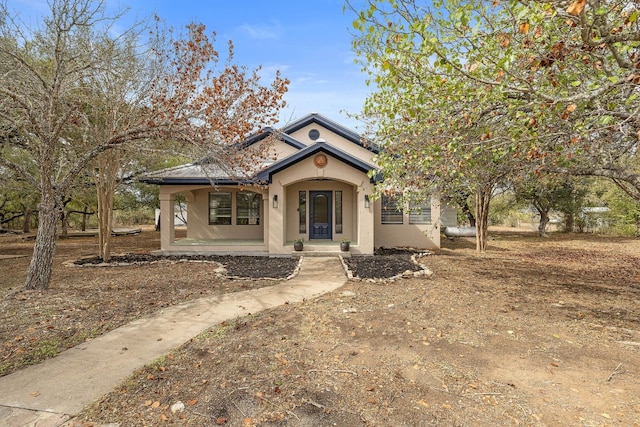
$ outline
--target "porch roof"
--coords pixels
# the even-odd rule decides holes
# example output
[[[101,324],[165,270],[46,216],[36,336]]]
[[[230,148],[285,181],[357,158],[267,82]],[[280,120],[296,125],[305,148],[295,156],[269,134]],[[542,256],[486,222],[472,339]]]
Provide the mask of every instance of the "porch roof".
[[[247,183],[252,183],[253,179],[247,179],[243,180],[230,178],[230,173],[218,165],[211,164],[191,163],[150,173],[139,179],[142,182],[150,184],[167,185],[205,185],[218,184],[216,185]]]

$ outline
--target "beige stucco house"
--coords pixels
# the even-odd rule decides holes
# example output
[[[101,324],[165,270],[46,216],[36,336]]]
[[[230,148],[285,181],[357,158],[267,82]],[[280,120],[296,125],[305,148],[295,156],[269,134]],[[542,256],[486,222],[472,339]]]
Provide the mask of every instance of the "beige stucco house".
[[[304,239],[304,253],[340,252],[339,241],[350,240],[350,254],[372,254],[377,247],[437,248],[440,244],[440,229],[436,223],[441,214],[438,200],[431,200],[418,211],[407,212],[397,207],[394,198],[383,197],[374,201],[371,196],[374,184],[376,146],[363,143],[360,135],[314,112],[277,131],[267,129],[247,139],[242,147],[257,147],[276,134],[276,141],[272,142],[273,158],[256,172],[250,184],[231,179],[222,170],[195,164],[185,165],[156,172],[144,177],[143,182],[159,185],[161,220],[161,254],[201,253],[214,254],[258,254],[274,256],[291,255],[294,251],[294,240]],[[174,219],[177,194],[183,194],[188,206],[188,219],[186,237],[176,238]]]

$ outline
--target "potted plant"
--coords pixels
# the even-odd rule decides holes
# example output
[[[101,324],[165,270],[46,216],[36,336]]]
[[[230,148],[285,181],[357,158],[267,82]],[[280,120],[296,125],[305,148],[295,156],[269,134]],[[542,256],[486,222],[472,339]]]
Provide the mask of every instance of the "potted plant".
[[[304,240],[301,238],[299,238],[294,241],[294,250],[297,251],[302,251],[303,249],[303,244]]]
[[[345,252],[349,251],[350,245],[350,240],[348,239],[342,239],[340,243],[340,249]]]

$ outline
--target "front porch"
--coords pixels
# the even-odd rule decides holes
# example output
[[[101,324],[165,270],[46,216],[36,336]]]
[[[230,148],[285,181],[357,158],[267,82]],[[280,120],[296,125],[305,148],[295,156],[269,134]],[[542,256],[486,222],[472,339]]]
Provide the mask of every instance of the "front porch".
[[[248,239],[238,240],[224,239],[220,240],[185,238],[176,238],[167,249],[154,251],[155,254],[166,255],[233,255],[256,256],[334,256],[342,255],[344,257],[351,257],[351,251],[340,251],[340,242],[328,240],[319,240],[305,241],[303,251],[294,251],[294,242],[286,242],[282,253],[274,254],[270,254],[263,240]],[[358,245],[350,242],[351,249],[357,250]]]
[[[268,256],[269,253],[263,240],[217,240],[207,239],[181,238],[175,240],[167,247],[155,252],[162,255],[234,255],[257,256]]]

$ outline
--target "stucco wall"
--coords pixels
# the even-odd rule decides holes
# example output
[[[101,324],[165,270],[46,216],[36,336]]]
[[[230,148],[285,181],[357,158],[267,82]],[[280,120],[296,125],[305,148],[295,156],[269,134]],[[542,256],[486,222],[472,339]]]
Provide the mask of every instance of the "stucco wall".
[[[285,143],[281,141],[276,141],[273,145],[272,150],[275,154],[278,160],[285,158],[297,152],[298,150],[290,145]],[[267,159],[271,161],[275,159]]]
[[[429,224],[409,224],[409,213],[404,210],[403,219],[403,224],[382,224],[381,215],[381,201],[376,199],[375,206],[375,225],[374,229],[375,233],[375,247],[409,247],[421,249],[434,249],[440,247],[440,227],[437,220],[440,216],[440,206],[438,202],[432,199],[431,206],[431,214],[432,222]]]
[[[372,161],[374,153],[316,124],[311,124],[304,127],[291,134],[292,137],[307,145],[311,145],[316,142],[309,138],[308,134],[311,129],[317,129],[320,133],[319,139],[323,139],[328,143],[341,150],[369,163],[373,163]]]
[[[261,207],[260,220],[260,225],[236,225],[236,195],[240,190],[236,188],[232,188],[220,186],[216,189],[202,189],[193,192],[193,199],[190,204],[189,209],[189,219],[187,229],[187,237],[195,239],[223,239],[232,240],[255,239],[263,239],[264,216],[264,199]],[[209,225],[209,191],[214,192],[226,192],[231,193],[232,207],[232,225]],[[258,192],[251,188],[244,191]]]

